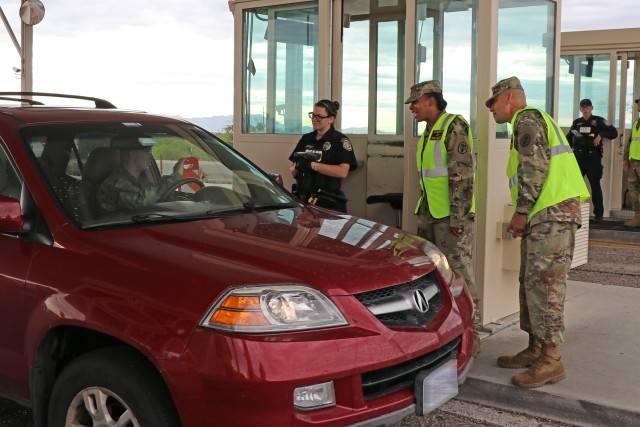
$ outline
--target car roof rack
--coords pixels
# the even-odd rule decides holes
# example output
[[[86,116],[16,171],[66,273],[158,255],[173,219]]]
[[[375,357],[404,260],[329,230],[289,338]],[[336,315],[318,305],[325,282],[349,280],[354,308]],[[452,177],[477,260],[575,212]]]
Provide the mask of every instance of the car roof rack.
[[[8,101],[12,101],[24,103],[27,103],[31,105],[44,105],[44,103],[30,99],[22,98],[14,98],[2,96],[0,96],[0,100]]]
[[[92,101],[95,103],[95,108],[113,109],[118,108],[108,101],[103,99],[92,97],[64,94],[41,92],[0,92],[0,99],[27,103],[31,105],[46,105],[41,102],[23,98],[26,96],[38,96],[62,98],[73,99],[78,99]],[[22,98],[8,98],[8,96],[19,96]]]

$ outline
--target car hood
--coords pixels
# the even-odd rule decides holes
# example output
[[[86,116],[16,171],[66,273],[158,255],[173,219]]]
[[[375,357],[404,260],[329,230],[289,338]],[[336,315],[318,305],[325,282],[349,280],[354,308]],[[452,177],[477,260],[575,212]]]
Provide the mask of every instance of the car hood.
[[[106,254],[119,257],[121,262],[156,267],[161,270],[168,266],[200,276],[209,283],[216,282],[224,287],[257,284],[290,283],[308,284],[322,289],[329,294],[351,294],[413,280],[433,270],[434,265],[423,249],[425,240],[388,226],[349,215],[340,215],[316,208],[304,207],[178,223],[162,224],[92,233],[98,239],[92,246],[103,245]],[[111,245],[118,250],[110,250]]]

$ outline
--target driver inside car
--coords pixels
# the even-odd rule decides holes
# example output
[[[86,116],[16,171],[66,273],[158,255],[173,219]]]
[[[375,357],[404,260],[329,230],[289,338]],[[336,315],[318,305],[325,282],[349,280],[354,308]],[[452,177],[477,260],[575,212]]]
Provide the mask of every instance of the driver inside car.
[[[160,201],[160,197],[177,182],[182,179],[182,173],[184,158],[179,159],[174,166],[172,174],[163,176],[159,182],[153,182],[146,173],[154,159],[151,153],[151,146],[144,146],[136,136],[115,136],[111,142],[111,147],[119,151],[120,155],[120,166],[103,181],[97,192],[97,200],[100,207],[103,211],[108,212],[123,210],[128,211],[155,204]]]

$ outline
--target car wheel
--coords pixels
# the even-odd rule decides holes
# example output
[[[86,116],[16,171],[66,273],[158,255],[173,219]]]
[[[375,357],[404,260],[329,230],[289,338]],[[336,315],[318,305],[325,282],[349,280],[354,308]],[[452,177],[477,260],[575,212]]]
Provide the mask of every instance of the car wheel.
[[[129,349],[122,347],[112,347],[91,352],[81,356],[65,367],[54,386],[49,404],[48,425],[54,427],[112,426],[125,427],[176,427],[180,425],[173,403],[159,375],[149,363]]]

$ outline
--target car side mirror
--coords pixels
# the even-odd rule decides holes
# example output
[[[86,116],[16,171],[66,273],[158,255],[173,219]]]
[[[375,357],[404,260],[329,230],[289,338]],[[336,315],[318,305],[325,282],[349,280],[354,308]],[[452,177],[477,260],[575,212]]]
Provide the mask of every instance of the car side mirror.
[[[5,196],[0,196],[0,233],[13,233],[22,231],[24,223],[24,218],[22,214],[20,202],[16,199]]]

